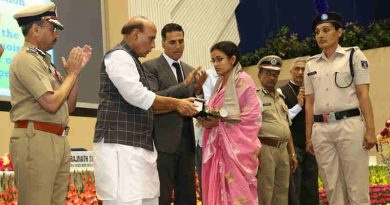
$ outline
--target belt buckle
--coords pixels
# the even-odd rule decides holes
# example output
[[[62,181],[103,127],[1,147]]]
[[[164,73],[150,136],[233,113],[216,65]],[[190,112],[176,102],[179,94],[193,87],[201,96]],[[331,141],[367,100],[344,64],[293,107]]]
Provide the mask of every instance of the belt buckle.
[[[63,131],[61,135],[61,137],[66,137],[68,135],[70,128],[69,126],[65,126]]]
[[[287,145],[287,141],[284,141],[280,140],[279,142],[278,140],[277,147],[278,148],[285,148]]]
[[[330,114],[329,112],[328,118],[328,122],[333,122],[337,121],[335,114],[335,112],[331,112]]]
[[[282,144],[282,148],[286,148],[288,143],[288,141],[284,141]]]

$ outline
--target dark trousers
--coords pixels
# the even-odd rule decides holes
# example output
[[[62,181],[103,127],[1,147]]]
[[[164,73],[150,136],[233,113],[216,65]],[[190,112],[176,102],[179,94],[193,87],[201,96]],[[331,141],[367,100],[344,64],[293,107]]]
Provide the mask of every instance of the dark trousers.
[[[174,191],[174,205],[196,205],[195,177],[195,154],[190,142],[188,135],[187,136],[183,136],[180,144],[178,149],[176,153],[170,153],[158,152],[157,166],[159,174],[160,182],[160,190],[159,205],[170,205],[172,197],[172,191]]]
[[[297,153],[298,166],[297,170],[293,173],[290,178],[289,197],[289,205],[319,205],[318,180],[318,170],[316,161],[315,157],[301,148],[295,147],[296,155]]]
[[[196,164],[196,168],[198,176],[199,185],[200,191],[200,198],[202,201],[202,187],[201,182],[202,182],[201,178],[202,172],[202,147],[200,147],[197,143],[196,147],[195,160]]]

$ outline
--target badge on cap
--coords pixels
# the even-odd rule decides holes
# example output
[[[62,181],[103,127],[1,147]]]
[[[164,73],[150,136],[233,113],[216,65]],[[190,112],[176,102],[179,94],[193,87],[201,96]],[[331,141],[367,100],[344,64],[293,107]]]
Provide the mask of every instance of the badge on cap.
[[[325,13],[321,15],[321,20],[324,21],[328,19],[328,15]]]
[[[361,66],[365,69],[369,68],[368,67],[368,62],[364,60],[361,61]]]
[[[274,58],[269,62],[273,65],[276,65],[277,64],[277,60]]]

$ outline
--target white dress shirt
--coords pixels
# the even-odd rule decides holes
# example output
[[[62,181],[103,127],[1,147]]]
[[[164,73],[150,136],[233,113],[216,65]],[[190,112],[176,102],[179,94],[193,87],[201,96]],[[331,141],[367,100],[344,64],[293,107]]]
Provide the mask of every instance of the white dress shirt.
[[[202,88],[203,90],[203,96],[206,101],[206,104],[208,104],[214,89],[214,87],[219,76],[218,75],[215,70],[215,68],[209,68],[211,69],[207,69],[206,72],[208,75],[208,77],[204,83]],[[195,140],[197,144],[201,147],[202,145],[202,141],[204,130],[204,128],[198,123],[197,122],[195,118],[194,120],[194,130]]]
[[[290,120],[293,120],[300,111],[301,113],[302,108],[298,103],[297,104],[288,110],[288,112]],[[277,90],[281,95],[285,96],[280,88],[277,89]],[[290,80],[290,82],[294,84],[295,86],[296,84]]]
[[[218,75],[216,72],[215,68],[213,67],[214,68],[207,69],[206,72],[208,75],[208,77],[204,83],[202,89],[203,89],[204,99],[206,100],[206,104],[208,104],[208,103],[211,98],[212,93],[213,93],[216,82],[217,81],[219,76]]]
[[[177,76],[176,69],[172,64],[176,62],[177,63],[179,63],[181,70],[182,75],[183,77],[183,81],[185,78],[182,67],[181,66],[180,59],[179,59],[176,61],[172,59],[164,53],[163,52],[163,57],[165,58],[167,62],[170,66],[173,73],[177,81]]]

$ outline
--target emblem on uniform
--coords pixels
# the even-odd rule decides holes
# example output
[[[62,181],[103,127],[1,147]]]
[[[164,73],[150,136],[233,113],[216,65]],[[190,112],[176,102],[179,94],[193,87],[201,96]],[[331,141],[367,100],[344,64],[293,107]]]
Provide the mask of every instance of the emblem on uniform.
[[[37,53],[37,48],[33,47],[29,47],[28,50],[28,52]]]
[[[27,52],[34,53],[38,54],[44,57],[46,55],[45,52],[44,52],[41,50],[35,47],[29,47],[29,50],[28,48]]]
[[[368,67],[368,62],[364,60],[361,61],[361,66],[365,69],[369,68]]]
[[[269,103],[263,103],[263,106],[271,106],[273,104]]]
[[[270,62],[272,65],[276,65],[277,64],[277,60],[275,58],[270,61]]]
[[[325,13],[321,15],[321,20],[324,21],[328,19],[328,15]]]
[[[313,72],[309,72],[307,75],[309,76],[317,74],[317,72],[315,71],[311,71]]]

